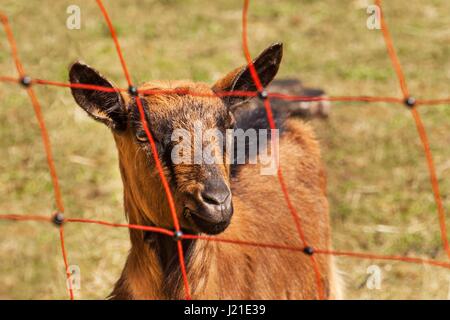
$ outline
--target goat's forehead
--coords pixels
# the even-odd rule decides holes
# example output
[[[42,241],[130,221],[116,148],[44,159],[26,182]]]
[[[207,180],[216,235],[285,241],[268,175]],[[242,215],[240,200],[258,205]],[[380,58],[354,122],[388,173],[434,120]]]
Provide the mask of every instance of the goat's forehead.
[[[139,87],[139,90],[144,93],[145,104],[149,111],[153,113],[167,113],[178,112],[182,110],[187,111],[193,116],[199,115],[205,117],[205,109],[210,111],[208,113],[212,114],[225,107],[221,99],[215,95],[209,85],[203,83],[199,83],[184,81],[156,81],[154,82],[148,82]]]
[[[142,92],[155,96],[161,95],[162,96],[166,95],[171,96],[182,96],[188,94],[194,97],[213,97],[214,93],[211,88],[208,84],[199,82],[181,81],[150,81],[152,82],[147,82],[140,86],[139,89]]]
[[[143,94],[142,103],[148,117],[153,124],[157,124],[162,128],[189,128],[199,121],[201,122],[204,128],[212,128],[222,124],[226,121],[228,110],[222,100],[214,94],[211,88],[207,84],[182,81],[173,81],[161,82],[149,82],[139,87],[140,92]],[[130,107],[132,111],[132,121],[139,126],[140,118],[136,102],[132,101]]]

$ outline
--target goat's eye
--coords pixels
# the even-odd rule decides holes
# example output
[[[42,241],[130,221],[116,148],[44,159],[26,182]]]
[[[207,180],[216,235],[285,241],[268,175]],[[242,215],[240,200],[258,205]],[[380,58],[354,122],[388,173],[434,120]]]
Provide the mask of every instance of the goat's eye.
[[[140,131],[136,133],[136,139],[140,142],[148,142],[148,138],[146,132],[144,131]]]

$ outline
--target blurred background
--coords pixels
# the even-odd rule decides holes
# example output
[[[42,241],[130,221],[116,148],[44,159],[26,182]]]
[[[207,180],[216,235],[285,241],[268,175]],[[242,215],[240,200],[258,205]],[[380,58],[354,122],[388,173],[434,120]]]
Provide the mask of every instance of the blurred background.
[[[334,102],[328,120],[311,120],[320,140],[328,174],[334,248],[340,250],[406,255],[446,260],[441,243],[437,213],[422,147],[410,112],[402,105]],[[380,30],[369,30],[366,25],[368,0],[259,0],[251,2],[249,10],[249,41],[251,52],[255,55],[272,42],[281,41],[286,45],[279,77],[298,77],[308,86],[323,88],[330,96],[345,95],[402,96]],[[244,63],[241,41],[241,19],[243,2],[239,0],[187,0],[143,1],[115,0],[104,2],[116,28],[133,80],[137,83],[153,79],[190,79],[212,83],[230,70]],[[125,222],[122,206],[122,186],[113,139],[105,127],[89,119],[74,102],[67,88],[36,86],[53,147],[67,216]],[[88,0],[1,0],[0,8],[9,18],[24,66],[29,76],[67,82],[67,67],[73,60],[80,59],[95,67],[122,88],[126,85],[110,34],[95,2]],[[50,214],[55,210],[52,187],[38,126],[26,92],[16,85],[0,83],[0,214]],[[443,0],[385,1],[384,11],[411,93],[418,98],[445,98],[449,96],[450,66],[450,2]],[[0,299],[68,299],[57,228],[51,225],[32,222],[19,223],[0,221]],[[349,299],[447,299],[450,294],[450,272],[445,269],[407,263],[338,258],[338,264],[344,275]],[[123,266],[129,246],[127,230],[90,225],[68,224],[65,229],[69,263],[80,267],[82,289],[75,291],[75,298],[102,299],[108,295]],[[430,139],[445,208],[450,211],[450,105],[419,106]],[[17,76],[3,29],[0,33],[0,75]],[[69,5],[78,5],[81,11],[81,29],[72,31],[66,27]],[[371,290],[366,286],[370,268],[381,271],[381,288]]]

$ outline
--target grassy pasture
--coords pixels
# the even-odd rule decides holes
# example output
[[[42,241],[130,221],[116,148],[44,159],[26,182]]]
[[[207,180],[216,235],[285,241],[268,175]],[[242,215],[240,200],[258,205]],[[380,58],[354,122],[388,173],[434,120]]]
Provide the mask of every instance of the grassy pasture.
[[[334,246],[338,250],[382,253],[444,259],[436,210],[423,151],[410,112],[402,106],[382,103],[334,103],[330,120],[313,122],[320,140],[328,173]],[[366,26],[368,0],[285,0],[279,1],[259,0],[251,2],[249,14],[249,40],[253,55],[275,41],[284,41],[285,55],[279,76],[299,77],[308,85],[322,87],[331,95],[363,95],[402,96],[379,30],[368,30]],[[141,82],[152,79],[192,79],[211,83],[244,61],[241,49],[241,26],[242,0],[149,0],[143,1],[115,0],[104,1],[119,35],[124,54],[134,81]],[[122,87],[126,84],[108,29],[94,0],[2,0],[0,9],[9,17],[23,64],[32,77],[61,81],[67,81],[67,67],[74,60],[81,59],[95,67]],[[122,193],[115,146],[107,129],[88,118],[76,105],[67,89],[35,86],[49,131],[68,216],[125,222],[122,207]],[[0,213],[31,214],[48,214],[55,210],[52,188],[38,126],[26,93],[17,86],[0,82]],[[444,98],[450,96],[450,2],[443,0],[397,1],[385,1],[385,15],[411,91],[418,98]],[[49,225],[31,222],[15,223],[1,221],[0,226],[0,299],[68,298],[57,230]],[[450,290],[450,274],[448,270],[412,264],[340,258],[339,265],[344,273],[348,297],[358,299],[446,299]],[[124,263],[129,244],[127,230],[87,225],[69,224],[66,228],[66,240],[70,263],[81,269],[81,288],[75,295],[82,299],[103,298],[108,294]],[[430,139],[445,208],[450,211],[450,105],[418,107]],[[16,75],[4,32],[0,32],[0,75]],[[365,286],[369,265],[377,265],[383,273],[381,290],[370,290]],[[66,7],[74,4],[81,8],[81,30],[66,29]]]

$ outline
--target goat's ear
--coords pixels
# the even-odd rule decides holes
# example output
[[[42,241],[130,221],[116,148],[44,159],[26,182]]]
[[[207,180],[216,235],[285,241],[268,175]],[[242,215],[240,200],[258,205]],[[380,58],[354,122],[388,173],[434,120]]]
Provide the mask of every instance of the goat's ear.
[[[278,71],[283,52],[283,43],[274,43],[263,51],[253,62],[256,71],[260,79],[262,86],[265,87],[273,80]],[[236,69],[217,82],[212,89],[215,92],[249,91],[258,91],[251,74],[249,65]],[[250,99],[249,97],[231,96],[225,96],[223,99],[227,105],[233,108],[245,102]]]
[[[87,89],[83,89],[71,87],[72,94],[77,103],[92,117],[96,120],[102,122],[112,129],[119,131],[125,130],[127,125],[127,120],[125,104],[123,99],[119,91],[113,91],[109,92]],[[70,66],[69,77],[71,84],[83,84],[92,85],[115,89],[114,85],[110,82],[97,71],[84,63],[77,61]]]

